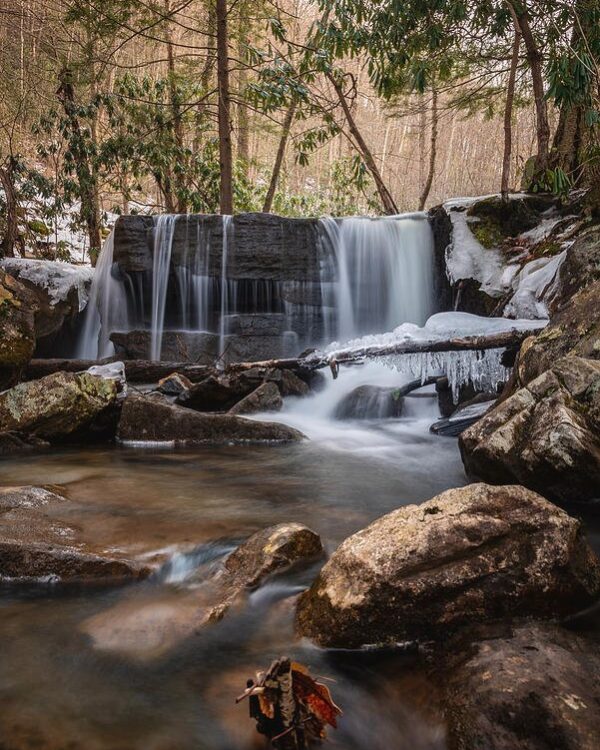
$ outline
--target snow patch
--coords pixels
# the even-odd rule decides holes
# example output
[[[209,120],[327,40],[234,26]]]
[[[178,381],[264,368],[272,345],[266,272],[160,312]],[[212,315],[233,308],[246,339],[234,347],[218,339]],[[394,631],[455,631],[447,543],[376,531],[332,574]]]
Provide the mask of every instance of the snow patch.
[[[88,301],[90,288],[94,272],[91,267],[71,264],[59,261],[52,261],[23,258],[6,258],[0,261],[0,266],[11,275],[31,283],[47,291],[52,305],[55,305],[62,301],[66,301],[72,290],[76,289],[78,297],[78,308],[80,312],[84,309]]]

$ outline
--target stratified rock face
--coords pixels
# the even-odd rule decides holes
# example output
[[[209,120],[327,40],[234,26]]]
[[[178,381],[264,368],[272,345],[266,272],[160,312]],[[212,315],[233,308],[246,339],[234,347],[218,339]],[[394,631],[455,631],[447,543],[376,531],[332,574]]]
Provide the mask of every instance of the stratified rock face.
[[[22,284],[0,269],[0,390],[9,387],[17,381],[21,372],[32,357],[35,345],[35,330],[34,315],[37,309],[34,297]]]
[[[90,425],[108,413],[116,404],[119,385],[116,380],[105,378],[87,373],[73,373],[59,372],[40,379],[20,384],[11,389],[0,394],[0,432],[17,432],[53,441],[63,439]]]
[[[42,487],[25,487],[0,489],[0,579],[37,582],[56,581],[74,583],[106,581],[112,584],[146,577],[152,571],[149,567],[110,553],[92,548],[81,539],[79,530],[59,518],[61,511],[68,511],[70,503],[65,497]]]
[[[356,388],[341,400],[335,410],[334,417],[341,420],[358,419],[395,418],[401,416],[403,404],[403,399],[395,388],[363,385]]]
[[[419,506],[407,506],[390,513],[343,542],[323,568],[312,587],[298,600],[297,617],[298,631],[323,646],[356,647],[367,644],[443,637],[464,624],[520,615],[555,616],[587,606],[600,592],[600,563],[584,539],[579,522],[538,495],[520,486],[496,487],[476,484],[448,491]]]
[[[299,432],[283,424],[250,420],[235,415],[200,413],[188,408],[178,406],[156,397],[128,396],[123,405],[117,436],[123,442],[172,442],[178,445],[215,444],[246,442],[260,443],[265,442],[294,442],[302,440],[304,436]]]
[[[474,644],[467,653],[453,659],[446,676],[446,714],[448,722],[448,746],[455,750],[596,750],[600,745],[600,653],[596,644],[551,624],[528,624],[515,628],[512,632]]]
[[[497,406],[460,436],[461,455],[468,475],[495,483],[518,482],[558,501],[583,501],[600,497],[600,362],[572,356],[564,358]]]
[[[271,576],[290,568],[311,564],[324,553],[319,536],[302,524],[288,523],[264,529],[251,536],[226,558],[223,565],[208,580],[204,572],[201,586],[179,594],[176,600],[157,603],[143,600],[125,601],[89,619],[82,627],[92,638],[95,646],[100,649],[122,652],[144,659],[155,658],[212,623],[221,620],[230,610],[243,604],[247,592],[260,586]]]
[[[178,363],[185,362],[192,362],[205,365],[212,365],[218,356],[219,338],[218,334],[206,332],[174,331],[164,331],[162,341],[161,357],[163,361]],[[152,335],[149,330],[135,330],[127,332],[113,332],[110,337],[115,347],[117,355],[126,359],[148,359],[150,355]]]
[[[254,391],[240,401],[229,410],[228,414],[237,415],[252,414],[267,411],[280,411],[283,406],[283,400],[277,386],[272,382],[265,382]]]

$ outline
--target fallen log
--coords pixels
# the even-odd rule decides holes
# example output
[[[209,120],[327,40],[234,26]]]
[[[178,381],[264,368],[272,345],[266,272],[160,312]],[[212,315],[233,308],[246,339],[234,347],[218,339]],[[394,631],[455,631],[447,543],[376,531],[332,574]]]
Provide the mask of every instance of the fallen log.
[[[232,363],[225,368],[225,372],[238,372],[255,368],[278,369],[288,369],[302,375],[330,366],[335,379],[340,365],[358,364],[365,360],[404,354],[462,351],[482,351],[499,348],[508,349],[518,348],[526,338],[539,333],[542,328],[538,326],[527,330],[513,330],[487,335],[456,337],[445,339],[404,340],[383,346],[372,346],[329,353],[314,351],[296,358],[273,359],[254,362]],[[198,382],[215,369],[205,365],[185,363],[139,360],[124,360],[127,381],[141,383],[152,383],[174,372],[179,372],[193,382]],[[60,371],[76,372],[85,370],[94,365],[119,361],[118,356],[97,361],[93,360],[59,359],[33,359],[25,370],[25,380],[32,380]]]
[[[175,372],[185,375],[192,382],[197,382],[205,378],[212,369],[208,366],[186,363],[163,362],[143,360],[124,360],[126,379],[132,383],[153,383]],[[90,366],[106,364],[116,361],[123,361],[116,357],[99,360],[62,359],[32,359],[26,369],[24,375],[24,380],[34,380],[60,371],[77,372],[87,370]]]

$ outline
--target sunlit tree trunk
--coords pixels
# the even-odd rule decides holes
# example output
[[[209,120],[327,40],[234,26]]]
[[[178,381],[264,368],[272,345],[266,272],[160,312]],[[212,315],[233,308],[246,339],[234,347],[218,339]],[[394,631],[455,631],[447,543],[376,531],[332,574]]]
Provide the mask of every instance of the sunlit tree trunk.
[[[427,177],[420,196],[419,203],[419,211],[424,210],[432,185],[435,173],[437,150],[438,128],[438,95],[437,91],[434,87],[432,90],[431,113],[431,125],[430,148],[428,172]]]
[[[217,42],[218,111],[219,150],[220,158],[220,214],[233,214],[233,178],[230,106],[229,71],[228,48],[228,13],[226,0],[216,0]]]
[[[263,213],[270,213],[282,166],[286,147],[297,105],[296,101],[292,100],[287,110],[282,127],[282,131],[269,186],[264,202],[263,209]]]

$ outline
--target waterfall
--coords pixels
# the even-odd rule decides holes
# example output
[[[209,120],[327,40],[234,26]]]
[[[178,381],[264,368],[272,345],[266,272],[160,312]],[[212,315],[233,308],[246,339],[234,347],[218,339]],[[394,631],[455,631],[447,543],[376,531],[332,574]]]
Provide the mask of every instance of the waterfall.
[[[433,287],[433,237],[425,213],[393,217],[302,220],[311,224],[301,245],[292,227],[288,246],[282,227],[262,237],[263,223],[237,225],[235,217],[161,215],[134,227],[141,247],[149,236],[151,244],[141,265],[137,255],[127,256],[127,247],[119,244],[119,258],[115,263],[113,234],[108,238],[98,260],[85,322],[75,356],[91,359],[115,354],[111,335],[118,332],[119,351],[134,351],[126,356],[156,359],[163,357],[212,362],[223,355],[253,358],[291,356],[304,348],[391,330],[405,322],[422,324],[434,310]]]
[[[434,310],[433,287],[433,236],[425,214],[413,214],[375,219],[355,217],[341,219],[323,218],[321,222],[323,234],[331,249],[330,266],[326,267],[322,283],[324,310],[323,317],[327,323],[326,338],[345,341],[366,334],[392,330],[405,321],[422,325]],[[336,279],[333,283],[326,280],[332,275],[332,262]]]
[[[96,359],[111,356],[114,352],[114,347],[109,337],[110,333],[115,330],[125,330],[130,327],[126,289],[113,268],[114,232],[111,232],[104,243],[96,266],[82,328],[76,348],[75,357],[81,359]]]
[[[171,256],[174,230],[177,216],[173,215],[161,215],[157,217],[154,233],[154,243],[152,285],[151,351],[149,356],[153,360],[160,360],[165,317],[167,290],[170,276]]]

